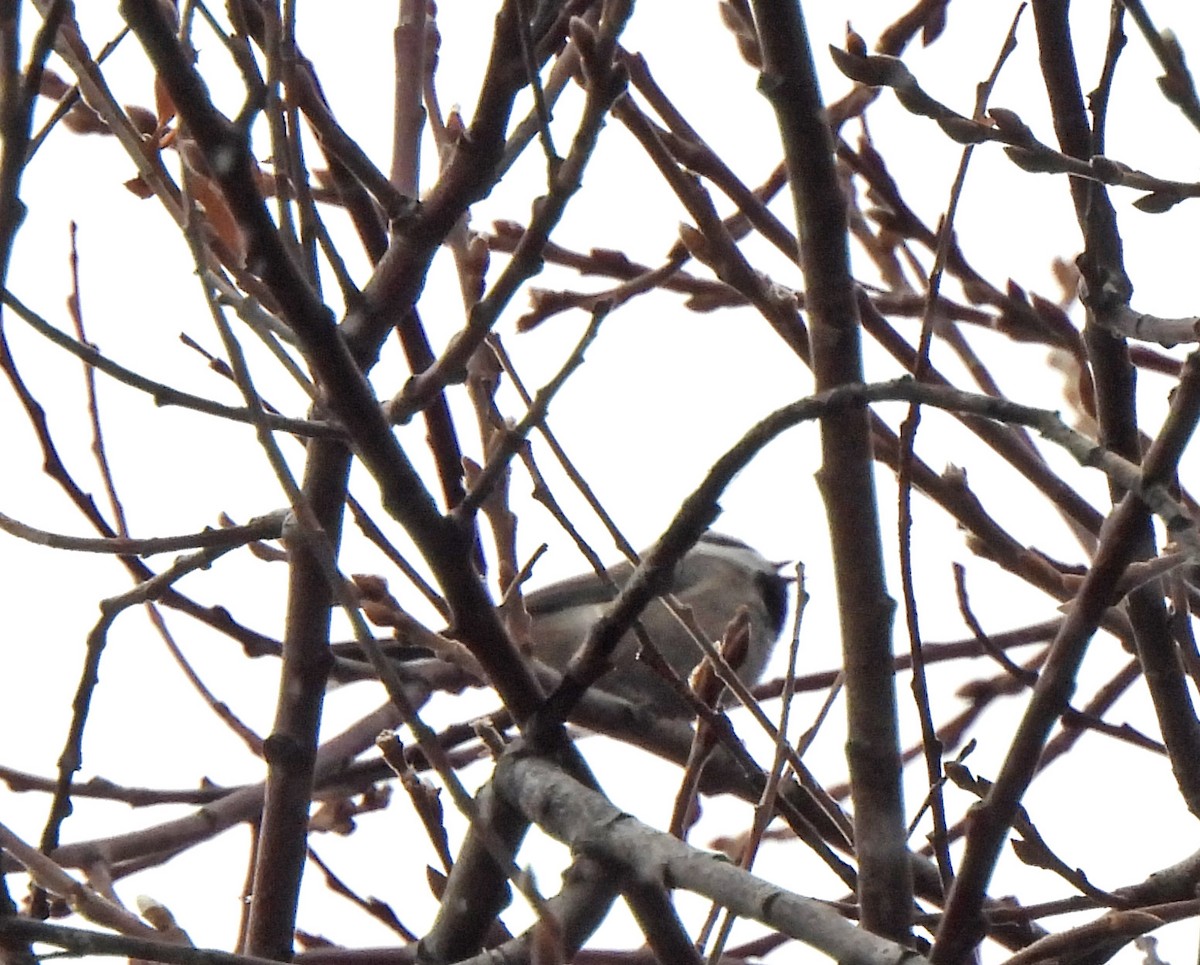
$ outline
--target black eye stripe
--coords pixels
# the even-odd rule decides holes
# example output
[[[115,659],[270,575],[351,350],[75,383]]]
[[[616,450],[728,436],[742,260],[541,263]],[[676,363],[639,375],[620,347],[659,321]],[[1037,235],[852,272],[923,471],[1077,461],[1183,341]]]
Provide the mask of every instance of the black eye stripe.
[[[776,635],[781,632],[786,614],[787,608],[787,585],[789,581],[781,576],[764,573],[760,573],[755,575],[755,581],[771,622],[771,627]]]

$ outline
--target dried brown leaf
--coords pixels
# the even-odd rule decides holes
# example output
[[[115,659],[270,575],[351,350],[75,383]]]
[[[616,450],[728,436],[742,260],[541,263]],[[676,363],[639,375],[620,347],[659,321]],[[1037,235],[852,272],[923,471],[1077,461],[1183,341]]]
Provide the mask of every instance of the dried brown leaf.
[[[719,5],[719,11],[723,24],[732,33],[740,55],[749,65],[760,70],[763,63],[757,33],[751,20],[743,9],[736,4],[723,0]]]
[[[59,75],[49,67],[45,67],[42,72],[39,84],[39,94],[50,99],[59,100],[71,90],[71,86]]]
[[[862,58],[868,56],[868,49],[865,41],[862,36],[855,31],[849,22],[847,22],[845,43],[846,51],[854,56]]]
[[[153,192],[140,175],[125,181],[123,186],[140,199],[147,200],[154,196]]]
[[[157,130],[157,119],[153,111],[138,105],[126,105],[125,110],[132,125],[139,134],[146,136],[153,135]]]
[[[1133,202],[1134,207],[1146,213],[1156,214],[1168,211],[1185,199],[1180,195],[1172,192],[1162,191],[1155,191],[1142,196]]]
[[[157,128],[164,129],[176,115],[176,108],[167,87],[156,74],[154,85],[155,101],[157,116]]]
[[[922,45],[927,47],[940,37],[946,25],[947,19],[946,8],[950,0],[933,0],[933,2],[926,5],[926,16],[922,26]]]
[[[239,265],[244,265],[247,253],[246,239],[243,233],[217,184],[207,177],[193,170],[189,178],[189,188],[193,196],[203,208],[209,226],[213,232],[228,248],[237,260]]]
[[[90,134],[106,134],[111,132],[107,123],[90,107],[81,101],[77,101],[63,118],[62,123],[69,130],[74,133],[83,135]]]

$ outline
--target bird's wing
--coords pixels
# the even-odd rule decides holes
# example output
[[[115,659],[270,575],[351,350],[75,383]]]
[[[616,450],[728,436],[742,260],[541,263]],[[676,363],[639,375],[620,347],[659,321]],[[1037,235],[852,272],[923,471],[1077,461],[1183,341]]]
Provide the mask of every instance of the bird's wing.
[[[580,574],[525,594],[524,600],[527,611],[534,616],[545,613],[559,611],[568,607],[610,603],[615,597],[618,590],[606,582],[598,579],[595,574]],[[618,588],[628,577],[631,570],[627,563],[610,568],[607,572]]]

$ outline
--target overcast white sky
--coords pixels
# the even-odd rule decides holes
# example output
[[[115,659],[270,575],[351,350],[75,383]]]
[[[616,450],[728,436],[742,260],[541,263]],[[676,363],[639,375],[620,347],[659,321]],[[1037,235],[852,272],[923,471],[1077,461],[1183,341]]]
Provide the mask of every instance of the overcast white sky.
[[[811,377],[756,315],[742,310],[690,315],[675,297],[659,293],[615,312],[552,412],[552,424],[633,544],[649,544],[708,467],[754,420],[811,390]],[[84,311],[89,337],[111,357],[204,395],[236,402],[236,393],[178,341],[184,331],[214,353],[220,344],[201,303],[183,241],[154,201],[140,201],[119,186],[134,172],[115,141],[58,130],[26,176],[22,195],[31,208],[9,274],[12,291],[58,326],[68,329],[68,221],[78,221]],[[62,555],[0,536],[8,671],[0,677],[0,732],[8,734],[0,764],[48,774],[61,747],[85,638],[100,599],[128,589],[128,577],[112,560]],[[247,427],[212,423],[101,380],[109,452],[135,535],[179,534],[213,524],[222,511],[242,521],[285,502]],[[137,612],[123,616],[108,648],[83,774],[133,785],[184,787],[203,775],[223,784],[259,779],[262,767],[208,717]],[[1086,738],[1091,755],[1059,763],[1027,800],[1041,829],[1068,862],[1103,870],[1102,888],[1129,884],[1195,850],[1200,838],[1181,805],[1165,802],[1156,818],[1113,827],[1144,804],[1144,780],[1171,787],[1167,764],[1101,738]],[[748,184],[756,184],[776,165],[780,149],[771,113],[718,21],[715,3],[682,4],[641,3],[625,36],[696,128]],[[771,558],[806,560],[811,600],[803,631],[805,671],[832,666],[838,644],[823,514],[812,477],[818,465],[814,434],[805,428],[772,445],[728,491],[719,529],[739,535]],[[1055,300],[1051,261],[1076,254],[1078,235],[1062,179],[1016,172],[994,145],[975,153],[957,225],[962,246],[981,273],[1000,285],[1009,277]],[[299,37],[341,122],[385,170],[390,149],[392,4],[301,4]],[[571,248],[620,247],[633,259],[656,265],[674,241],[685,213],[617,122],[610,121],[584,185],[554,241]],[[246,832],[241,829],[121,885],[126,900],[145,891],[167,904],[198,944],[228,948],[237,918]],[[1155,93],[1156,66],[1131,28],[1109,124],[1111,156],[1164,177],[1193,180],[1198,136]],[[1139,308],[1165,315],[1194,313],[1194,203],[1151,217],[1129,207],[1133,193],[1115,193]],[[363,892],[394,902],[406,924],[420,928],[433,907],[422,880],[397,881],[397,872],[420,871],[407,849],[424,846],[398,806],[360,821],[374,839],[319,837],[315,847]],[[912,49],[906,60],[928,91],[966,114],[1016,9],[1013,3],[951,4],[947,35],[929,50]],[[959,154],[926,119],[910,117],[887,91],[870,114],[871,132],[910,202],[931,226],[943,207]],[[71,470],[99,497],[79,368],[8,315],[7,330],[22,370],[48,408],[53,430]],[[0,416],[6,457],[0,511],[51,530],[85,534],[83,523],[41,474],[39,454],[10,391],[2,390]],[[267,734],[274,705],[275,663],[243,661],[230,643],[167,615],[189,655],[249,724]],[[186,579],[182,588],[206,601],[231,601],[238,618],[272,636],[281,633],[284,569],[242,556]],[[438,88],[442,104],[472,110],[491,29],[492,6],[444,2],[438,12],[443,38]],[[954,600],[949,563],[971,559],[949,522],[918,503],[924,631],[931,640],[965,636]],[[850,22],[869,43],[906,5],[864,1],[805,5],[827,100],[849,89],[827,56]],[[527,336],[512,330],[525,302],[519,298],[497,327],[530,386],[544,384],[569,352],[587,319],[564,314]],[[930,465],[960,464],[983,498],[1021,506],[1029,491],[932,416],[919,444]],[[978,614],[990,631],[1053,616],[1054,604],[986,564],[972,564]],[[1029,13],[991,103],[1015,110],[1051,143]],[[299,925],[353,946],[387,941],[390,936],[309,877]],[[583,568],[518,471],[513,489],[523,552],[551,540],[535,583]],[[610,786],[617,804],[664,825],[670,800],[645,793],[644,768],[595,738],[583,746],[599,774],[636,774],[634,787]],[[535,155],[472,214],[480,230],[497,218],[524,220],[544,172]],[[462,324],[462,306],[448,257],[437,262],[420,308],[433,338],[443,343]],[[981,352],[1033,366],[1029,383],[1005,386],[1022,401],[1057,407],[1057,383],[1041,379],[1046,353],[976,332]],[[1079,560],[1079,548],[1058,520],[1033,507],[1006,515],[1018,536],[1061,558]],[[830,893],[830,885],[792,843],[768,845],[758,867],[805,893]],[[121,101],[152,106],[154,93],[140,50],[130,38],[105,70]],[[68,841],[164,817],[91,804],[65,824]],[[1005,860],[992,892],[1020,891],[1023,901],[1063,894],[1060,881]],[[45,800],[0,789],[0,820],[36,841]],[[818,776],[833,783],[843,772],[841,719],[836,711],[809,757]],[[328,733],[334,733],[382,698],[369,684],[330,695]],[[93,52],[117,32],[115,4],[82,4],[78,15]],[[1161,24],[1200,44],[1200,12],[1191,4],[1159,4]],[[1102,801],[1103,824],[1057,804],[1065,789],[1130,794]],[[694,839],[749,822],[748,807],[716,800]],[[1162,930],[1164,956],[1178,965],[1196,955],[1196,925]],[[799,273],[757,241],[746,250],[781,283],[800,287]],[[1107,637],[1094,650],[1113,659],[1085,666],[1080,692],[1088,693],[1121,661]],[[280,378],[259,387],[280,409],[302,413],[301,395]],[[381,571],[380,559],[351,538],[344,570]],[[1114,718],[1154,729],[1141,695],[1122,701]],[[1096,77],[1102,40],[1080,36],[1085,86]],[[979,774],[994,776],[1002,740],[971,759]],[[956,706],[950,676],[934,674],[943,718]],[[374,376],[385,395],[401,384],[394,356]],[[1071,476],[1103,507],[1103,481],[1080,471]],[[1162,407],[1169,382],[1145,379],[1146,405]],[[570,272],[550,271],[538,286],[587,287]],[[555,114],[565,144],[576,104],[567,98]],[[542,890],[553,892],[552,865],[540,850],[536,854]],[[1101,37],[1108,15],[1076,4]],[[894,485],[880,476],[884,513],[894,512]],[[798,700],[798,717],[807,727],[819,698]],[[420,451],[423,428],[402,431],[410,452]],[[920,774],[912,773],[909,808],[922,798]],[[203,69],[222,56],[215,44],[200,51]],[[1115,789],[1107,778],[1126,766],[1131,779]],[[988,723],[1002,733],[1013,719],[993,712]],[[898,374],[872,355],[873,377]],[[355,493],[369,500],[375,488],[361,476]],[[619,922],[600,939],[620,943]],[[791,223],[785,198],[774,209]],[[284,446],[298,468],[302,450]]]

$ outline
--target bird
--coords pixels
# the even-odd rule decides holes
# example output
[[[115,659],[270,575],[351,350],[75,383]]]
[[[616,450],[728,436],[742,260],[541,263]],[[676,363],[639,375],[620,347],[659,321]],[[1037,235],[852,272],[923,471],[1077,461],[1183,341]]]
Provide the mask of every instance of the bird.
[[[784,624],[790,578],[780,573],[781,564],[771,562],[739,539],[708,530],[677,565],[668,590],[690,609],[701,632],[715,643],[743,606],[749,618],[749,648],[736,674],[748,687],[756,683],[764,671]],[[633,573],[633,565],[624,561],[607,569],[604,578],[592,572],[562,580],[524,594],[524,605],[530,617],[530,654],[561,673],[595,624]],[[649,665],[637,659],[639,644],[631,631],[622,638],[612,656],[613,667],[596,682],[595,687],[671,717],[694,716],[691,708]],[[639,618],[655,647],[676,673],[686,679],[703,656],[691,636],[660,600],[654,600]]]

